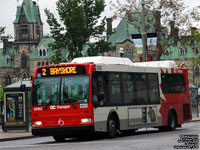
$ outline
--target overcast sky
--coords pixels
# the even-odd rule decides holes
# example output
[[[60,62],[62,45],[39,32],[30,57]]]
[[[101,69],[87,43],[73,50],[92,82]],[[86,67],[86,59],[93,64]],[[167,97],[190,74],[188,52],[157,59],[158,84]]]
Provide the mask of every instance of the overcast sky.
[[[6,34],[11,34],[13,37],[14,33],[14,29],[13,22],[15,20],[17,5],[21,4],[20,3],[20,1],[24,1],[22,0],[18,0],[19,1],[18,3],[17,0],[5,0],[0,0],[0,26],[5,26],[6,28]],[[49,33],[49,28],[47,23],[46,22],[46,17],[44,13],[44,9],[47,8],[51,10],[51,12],[56,12],[56,8],[55,3],[57,0],[33,0],[39,3],[40,11],[43,23],[44,23],[44,34],[47,33]],[[200,5],[200,0],[184,0],[187,6],[188,5],[191,7],[195,6]],[[108,17],[110,16],[110,12],[108,7],[106,7],[106,10],[104,14]],[[107,4],[110,0],[105,0]],[[115,27],[118,24],[114,24]]]

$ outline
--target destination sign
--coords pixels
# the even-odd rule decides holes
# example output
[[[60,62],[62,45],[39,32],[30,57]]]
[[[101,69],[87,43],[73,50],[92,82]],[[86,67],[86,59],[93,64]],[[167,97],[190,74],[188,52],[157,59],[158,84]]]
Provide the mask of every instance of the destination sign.
[[[66,75],[77,74],[85,74],[86,72],[84,66],[59,66],[57,67],[52,67],[42,68],[38,69],[37,76],[37,77],[41,77],[56,76]]]

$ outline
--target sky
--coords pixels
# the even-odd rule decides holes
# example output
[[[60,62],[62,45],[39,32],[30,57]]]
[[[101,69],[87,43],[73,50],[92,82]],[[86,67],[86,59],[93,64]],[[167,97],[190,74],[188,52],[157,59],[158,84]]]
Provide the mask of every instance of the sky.
[[[11,34],[9,35],[14,36],[14,27],[13,22],[15,19],[17,7],[23,0],[0,0],[0,26],[5,26],[6,28],[6,34]],[[47,8],[51,10],[51,12],[55,13],[56,11],[56,6],[55,4],[57,0],[32,0],[35,1],[39,4],[41,16],[42,20],[44,24],[44,34],[46,34],[50,33],[48,24],[46,22],[46,17],[44,11],[45,8]],[[184,0],[186,5],[187,5],[190,7],[200,5],[200,0]],[[111,13],[108,6],[105,9],[105,13],[104,11],[103,16],[110,17],[111,15]],[[116,27],[119,22],[120,21],[117,21],[113,23],[113,27]],[[105,0],[106,4],[107,4],[112,0]]]

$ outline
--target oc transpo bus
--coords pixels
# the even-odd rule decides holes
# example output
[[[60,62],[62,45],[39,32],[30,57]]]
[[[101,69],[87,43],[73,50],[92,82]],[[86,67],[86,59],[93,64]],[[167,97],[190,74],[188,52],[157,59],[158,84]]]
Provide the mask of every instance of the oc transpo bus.
[[[111,138],[115,137],[120,132],[142,128],[153,127],[166,130],[173,130],[185,123],[191,120],[191,109],[189,93],[188,73],[187,69],[178,68],[173,61],[146,62],[136,63],[132,62],[127,58],[104,57],[101,56],[97,57],[92,57],[76,58],[70,63],[38,67],[34,70],[32,89],[32,134],[41,136],[44,135],[52,135],[56,141],[64,141],[66,137],[83,134],[87,135],[94,132],[104,132]]]

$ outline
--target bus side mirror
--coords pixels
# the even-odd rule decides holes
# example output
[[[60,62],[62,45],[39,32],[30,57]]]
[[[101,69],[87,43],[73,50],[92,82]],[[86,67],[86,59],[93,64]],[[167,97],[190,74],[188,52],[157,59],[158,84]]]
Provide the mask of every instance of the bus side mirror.
[[[93,95],[92,101],[94,106],[97,107],[102,104],[99,103],[102,103],[100,102],[104,100],[104,93],[98,93],[97,95]]]
[[[25,91],[26,87],[26,85],[25,84],[21,84],[20,87],[20,91]]]
[[[92,100],[92,102],[95,108],[96,107],[98,106],[98,99],[96,95],[93,95]]]
[[[100,101],[104,99],[104,93],[98,93],[97,95],[98,101]]]

